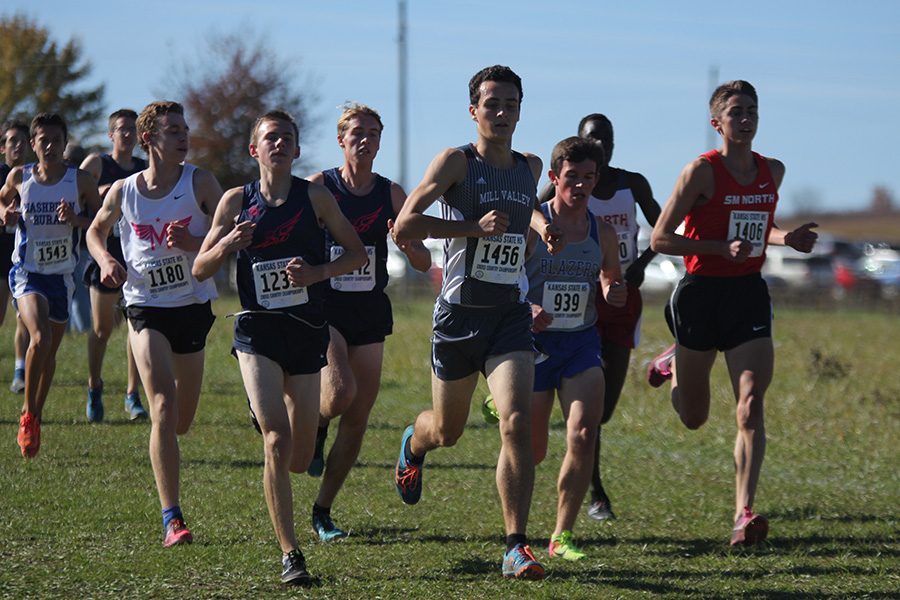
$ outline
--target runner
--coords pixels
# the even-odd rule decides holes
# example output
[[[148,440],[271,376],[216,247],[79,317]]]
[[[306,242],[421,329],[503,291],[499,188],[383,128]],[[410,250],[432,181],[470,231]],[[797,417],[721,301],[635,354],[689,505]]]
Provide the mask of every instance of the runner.
[[[445,150],[436,157],[401,212],[393,232],[394,240],[402,243],[431,237],[446,238],[443,283],[435,308],[432,344],[432,409],[420,413],[415,423],[404,430],[395,475],[397,489],[406,504],[415,504],[421,497],[423,464],[426,452],[436,448],[453,446],[463,433],[479,371],[484,373],[500,415],[501,448],[496,477],[507,537],[502,570],[503,576],[527,579],[543,579],[544,568],[534,557],[527,540],[526,529],[534,478],[534,463],[531,445],[530,412],[534,355],[529,304],[523,301],[528,282],[524,275],[525,234],[532,225],[555,253],[562,245],[555,229],[535,206],[537,181],[542,167],[539,157],[512,152],[512,137],[518,121],[522,94],[521,80],[511,69],[497,65],[480,70],[469,82],[470,114],[476,125],[478,136],[476,143]],[[440,197],[442,218],[423,214]]]
[[[385,338],[392,332],[393,321],[391,303],[384,290],[388,282],[386,237],[407,196],[400,186],[373,171],[373,162],[379,150],[383,126],[379,113],[363,104],[347,105],[338,121],[338,143],[344,154],[344,165],[310,176],[309,181],[327,186],[365,245],[369,260],[363,267],[351,273],[331,279],[327,292],[326,312],[330,333],[328,364],[323,370],[319,423],[314,455],[308,471],[314,477],[324,475],[312,512],[312,528],[322,542],[345,537],[346,532],[336,527],[331,519],[331,507],[359,454],[370,414],[379,390]],[[431,266],[431,254],[419,240],[400,246],[414,268],[425,273]],[[329,422],[338,416],[340,420],[337,435],[325,462],[324,448]],[[332,260],[342,255],[343,249],[329,237],[329,252]]]
[[[217,292],[213,281],[195,281],[190,270],[223,191],[212,174],[185,162],[190,140],[181,104],[161,100],[145,107],[136,121],[140,143],[148,156],[148,169],[113,183],[87,235],[88,246],[100,269],[100,282],[110,288],[122,286],[129,328],[129,338],[149,405],[151,421],[149,452],[162,511],[165,547],[193,541],[180,507],[180,453],[177,436],[187,433],[193,421],[201,392],[206,337],[214,320],[210,305]],[[107,249],[107,239],[115,224],[119,223],[124,263],[119,263]]]
[[[736,478],[734,526],[730,544],[754,544],[765,540],[769,528],[766,518],[751,511],[765,451],[764,397],[773,375],[774,359],[771,303],[765,282],[760,275],[767,244],[786,245],[808,254],[816,242],[815,223],[808,223],[792,231],[781,230],[774,224],[774,213],[785,168],[781,162],[752,152],[752,142],[758,127],[757,93],[747,81],[732,81],[718,86],[710,100],[711,124],[722,137],[722,148],[707,152],[685,166],[652,234],[651,245],[656,252],[684,256],[687,274],[678,285],[666,309],[666,318],[677,342],[674,348],[652,362],[651,373],[657,383],[671,377],[671,403],[687,428],[696,430],[708,419],[710,404],[709,376],[719,350],[724,353],[736,401],[737,434],[734,451]],[[684,221],[684,235],[674,233]]]
[[[25,164],[27,148],[30,135],[29,127],[26,123],[16,120],[7,120],[0,127],[0,151],[4,156],[4,160],[0,164],[0,187],[4,184],[10,171],[15,167]],[[17,315],[14,342],[15,361],[13,378],[10,385],[10,391],[23,394],[25,386],[25,356],[29,341],[27,331]],[[11,268],[16,226],[6,226],[0,229],[0,273],[7,275]],[[0,325],[4,322],[10,290],[8,279],[6,285],[0,285]]]
[[[101,422],[104,416],[102,368],[109,338],[123,316],[118,307],[121,287],[111,288],[103,285],[100,280],[100,269],[95,261],[90,261],[84,276],[84,284],[89,286],[93,327],[88,334],[88,362],[89,374],[86,413],[89,422]],[[136,122],[137,113],[129,109],[119,109],[110,115],[108,121],[108,136],[113,144],[112,154],[91,154],[82,163],[81,168],[91,174],[98,186],[101,198],[105,197],[113,182],[145,169],[147,164],[145,160],[131,155],[137,140]],[[141,402],[138,387],[140,381],[130,344],[126,336],[127,374],[127,384],[124,405],[131,420],[147,418],[147,414]],[[120,264],[124,261],[118,227],[114,225],[111,236],[107,241],[107,250]]]
[[[65,332],[74,283],[72,275],[77,261],[79,229],[87,227],[91,221],[86,215],[96,212],[100,201],[96,188],[87,173],[65,163],[63,155],[67,139],[67,125],[58,114],[40,113],[31,122],[31,144],[39,162],[12,168],[0,193],[0,219],[4,225],[17,225],[12,267],[9,274],[9,283],[18,315],[27,331],[29,341],[25,365],[25,399],[17,438],[23,457],[34,458],[39,450],[42,413],[56,368],[56,354]]]
[[[246,391],[263,434],[265,455],[264,490],[270,516],[282,553],[282,582],[290,584],[308,584],[311,580],[295,535],[290,472],[306,472],[313,453],[320,393],[320,369],[325,365],[328,339],[324,308],[326,280],[359,268],[366,262],[366,250],[326,187],[291,176],[291,165],[300,153],[297,126],[290,114],[275,110],[256,119],[248,151],[259,163],[260,179],[225,193],[194,267],[194,274],[203,281],[214,275],[229,254],[237,252],[237,284],[242,310],[236,316],[233,352],[238,359]],[[326,231],[346,251],[331,263],[326,256]]]
[[[595,306],[598,280],[609,306],[623,307],[628,293],[621,280],[617,234],[613,227],[589,212],[588,205],[598,174],[598,168],[606,162],[601,148],[582,137],[569,137],[553,148],[549,178],[556,191],[553,199],[541,205],[544,215],[557,226],[569,242],[563,251],[553,256],[542,241],[528,240],[534,247],[525,264],[529,284],[528,299],[531,305],[536,344],[548,358],[536,364],[532,416],[535,463],[539,464],[547,454],[549,423],[554,403],[554,395],[558,395],[566,426],[566,452],[559,472],[557,521],[548,550],[550,556],[574,561],[586,557],[574,544],[572,530],[589,484],[595,440],[604,406],[604,373],[601,362],[601,342],[595,324],[597,317]]]

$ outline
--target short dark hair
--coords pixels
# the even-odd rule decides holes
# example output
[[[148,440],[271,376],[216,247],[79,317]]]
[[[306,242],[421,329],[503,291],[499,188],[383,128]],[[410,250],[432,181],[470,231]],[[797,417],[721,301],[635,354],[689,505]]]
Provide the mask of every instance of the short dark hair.
[[[34,139],[38,127],[44,128],[50,126],[56,126],[61,128],[63,132],[64,140],[68,141],[68,131],[66,123],[60,115],[53,113],[41,112],[32,119],[30,129],[30,138]]]
[[[470,104],[474,106],[478,105],[480,98],[480,85],[486,81],[503,82],[511,83],[515,85],[519,94],[519,101],[522,102],[523,94],[521,78],[509,67],[500,65],[494,65],[483,69],[470,78],[469,87]]]
[[[28,125],[23,121],[16,119],[9,119],[0,124],[0,145],[4,145],[6,142],[8,132],[14,129],[19,131],[27,137],[30,137],[30,130]]]
[[[134,110],[126,108],[122,108],[110,114],[108,118],[108,128],[111,132],[114,122],[119,118],[129,118],[136,121],[139,115]]]
[[[184,115],[184,110],[182,105],[173,101],[158,101],[147,105],[141,112],[136,122],[141,147],[147,152],[148,146],[145,142],[142,137],[143,132],[155,133],[157,130],[157,119],[170,113]]]
[[[605,123],[609,127],[612,138],[613,127],[611,122],[609,118],[603,114],[599,113],[591,113],[580,120],[578,127],[577,134],[580,135],[584,127],[588,122],[593,121],[597,121]]]
[[[283,110],[277,109],[268,111],[256,119],[251,131],[250,140],[250,144],[256,144],[256,137],[259,127],[266,121],[283,121],[289,123],[293,128],[297,145],[299,145],[299,131],[297,123],[291,114]]]
[[[730,98],[737,95],[745,95],[751,98],[758,105],[758,98],[756,90],[749,82],[742,80],[734,80],[722,84],[717,87],[711,96],[709,103],[711,117],[715,118],[719,115]]]
[[[571,136],[557,143],[553,149],[550,162],[552,170],[559,176],[564,161],[568,161],[572,163],[577,163],[587,160],[591,160],[595,162],[598,169],[605,163],[605,159],[602,147],[593,142],[577,136]]]

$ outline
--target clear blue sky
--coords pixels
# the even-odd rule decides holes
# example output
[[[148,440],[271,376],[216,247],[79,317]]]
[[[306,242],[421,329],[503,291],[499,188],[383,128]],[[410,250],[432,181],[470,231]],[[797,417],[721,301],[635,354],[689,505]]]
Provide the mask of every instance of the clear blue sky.
[[[760,93],[761,124],[754,148],[784,161],[788,170],[782,189],[782,210],[792,212],[802,196],[817,198],[824,209],[859,209],[868,205],[874,185],[887,186],[900,204],[900,161],[893,143],[900,138],[900,1],[814,2],[757,0],[751,3],[649,1],[645,2],[496,0],[409,1],[410,135],[408,188],[417,183],[429,161],[440,149],[474,140],[474,128],[467,114],[467,81],[482,66],[498,63],[511,66],[523,77],[525,98],[514,146],[547,159],[554,143],[574,132],[581,115],[600,111],[612,118],[616,133],[614,165],[645,173],[660,203],[666,200],[682,166],[706,148],[710,68],[718,68],[720,81],[739,78],[750,80]],[[333,128],[344,100],[362,101],[382,111],[386,129],[376,169],[392,179],[398,174],[396,2],[387,0],[324,2],[255,2],[223,0],[133,2],[4,0],[0,14],[23,12],[50,29],[58,41],[77,35],[94,69],[90,80],[107,84],[106,101],[110,111],[121,106],[140,108],[165,89],[167,68],[184,58],[195,62],[209,32],[229,33],[249,28],[316,83],[318,125],[303,142],[303,152],[317,169],[341,162]]]

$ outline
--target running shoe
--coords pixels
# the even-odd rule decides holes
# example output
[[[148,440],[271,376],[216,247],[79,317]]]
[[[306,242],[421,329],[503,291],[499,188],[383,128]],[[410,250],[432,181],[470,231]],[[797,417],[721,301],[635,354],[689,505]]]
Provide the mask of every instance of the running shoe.
[[[247,402],[249,413],[249,417],[253,426],[259,434],[262,434],[261,428],[252,406],[252,405],[250,400],[248,396]]]
[[[88,388],[87,397],[86,413],[88,421],[92,423],[98,423],[103,421],[104,415],[104,407],[102,399],[103,387],[101,383],[101,386],[95,389]]]
[[[499,414],[494,403],[492,395],[488,395],[483,402],[481,411],[483,419],[487,424],[495,424],[499,423]]]
[[[588,517],[598,521],[611,520],[617,519],[611,508],[611,504],[608,499],[600,499],[591,502],[587,510]]]
[[[673,344],[652,360],[648,366],[647,373],[647,382],[653,387],[659,387],[672,378],[672,372],[671,368],[672,362],[675,356],[675,344]]]
[[[548,550],[548,553],[551,558],[561,558],[571,561],[577,561],[586,557],[586,554],[579,550],[575,545],[573,541],[572,531],[564,530],[558,535],[552,535]]]
[[[529,545],[523,544],[518,544],[504,554],[502,569],[502,573],[504,577],[529,580],[538,580],[543,579],[545,572],[544,567],[537,561],[532,552]]]
[[[17,437],[17,442],[21,450],[22,456],[26,458],[32,458],[36,456],[40,447],[40,419],[36,417],[30,412],[26,412],[20,416],[20,422]]]
[[[766,518],[761,515],[753,513],[749,507],[744,507],[743,513],[737,520],[732,531],[730,543],[732,546],[739,545],[754,545],[762,542],[766,539],[768,531],[768,522]]]
[[[135,392],[126,395],[124,401],[124,406],[129,415],[129,419],[133,421],[146,419],[148,416],[147,412],[142,405],[139,394],[136,390]]]
[[[311,578],[306,568],[305,558],[299,549],[295,549],[289,553],[283,555],[282,562],[283,571],[282,569],[281,579],[282,583],[290,585],[307,585],[311,583]]]
[[[10,390],[14,393],[23,393],[25,388],[25,384],[24,377],[25,377],[24,368],[16,368],[14,371],[14,376],[10,385]]]
[[[314,532],[322,542],[327,542],[336,539],[346,538],[348,534],[335,526],[331,518],[330,514],[317,512],[313,509],[312,516],[312,527]]]
[[[422,487],[422,465],[407,464],[405,453],[405,449],[409,439],[413,436],[414,427],[411,425],[405,429],[401,440],[399,457],[395,470],[395,484],[398,492],[404,503],[411,505],[417,503],[421,497]]]
[[[308,475],[315,477],[321,477],[325,469],[324,448],[327,436],[327,429],[323,430],[322,428],[318,428],[314,449],[314,453],[307,471]]]
[[[164,542],[164,547],[170,547],[175,545],[188,544],[192,543],[193,538],[191,533],[185,524],[184,520],[180,518],[174,518],[167,524]]]

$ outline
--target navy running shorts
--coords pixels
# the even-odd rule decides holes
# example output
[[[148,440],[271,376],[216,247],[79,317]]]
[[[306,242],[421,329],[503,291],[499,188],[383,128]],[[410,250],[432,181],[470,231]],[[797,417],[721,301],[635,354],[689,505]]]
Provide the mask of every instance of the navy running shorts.
[[[288,376],[318,373],[327,363],[326,354],[330,337],[328,327],[324,321],[310,322],[279,311],[255,311],[237,315],[235,319],[233,348],[232,353],[241,352],[263,356],[277,362]]]
[[[384,291],[378,292],[329,292],[325,304],[325,312],[329,325],[335,328],[344,338],[349,346],[360,346],[376,343],[383,343],[386,337],[392,333],[393,322],[391,302]]]

